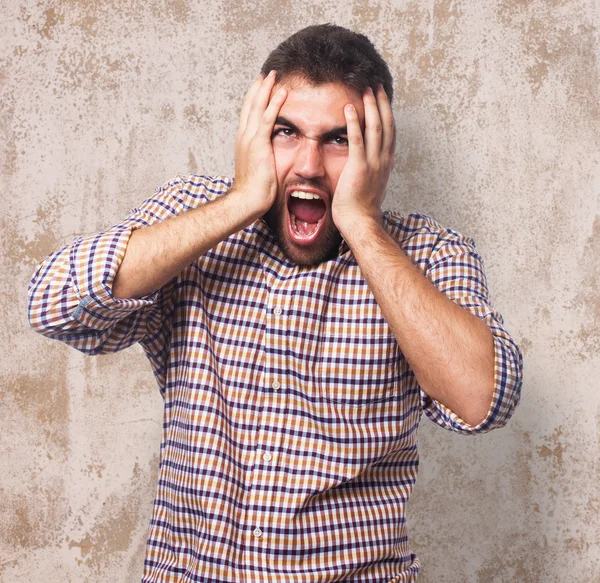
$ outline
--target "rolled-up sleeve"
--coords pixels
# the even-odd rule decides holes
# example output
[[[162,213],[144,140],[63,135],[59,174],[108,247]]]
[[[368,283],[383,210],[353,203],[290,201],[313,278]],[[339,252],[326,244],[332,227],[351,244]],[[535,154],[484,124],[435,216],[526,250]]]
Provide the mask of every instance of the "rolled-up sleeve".
[[[443,428],[466,434],[482,433],[504,426],[513,414],[520,401],[523,373],[523,356],[517,344],[505,328],[503,317],[491,304],[483,263],[473,240],[449,229],[443,231],[432,251],[426,272],[427,277],[437,288],[453,301],[484,321],[488,326],[492,334],[494,343],[494,393],[487,415],[478,425],[471,426],[437,400],[432,399],[421,390],[421,403],[425,415]]]
[[[155,190],[154,195],[143,202],[122,222],[99,234],[79,238],[45,258],[38,267],[28,286],[28,318],[33,329],[44,336],[61,341],[82,352],[93,355],[118,351],[140,341],[151,361],[160,385],[170,332],[169,314],[173,301],[174,280],[154,292],[141,298],[115,298],[112,292],[114,279],[124,257],[131,234],[135,230],[173,217],[181,212],[211,201],[225,192],[228,185],[224,177],[212,178],[192,175],[188,177],[179,176]]]
[[[143,337],[146,331],[147,319],[153,307],[157,306],[160,290],[140,299],[116,299],[112,293],[112,284],[125,253],[129,238],[135,227],[126,222],[97,235],[79,238],[47,257],[38,268],[29,285],[28,317],[32,328],[45,336],[62,341],[83,352],[93,354],[118,351],[129,346]]]

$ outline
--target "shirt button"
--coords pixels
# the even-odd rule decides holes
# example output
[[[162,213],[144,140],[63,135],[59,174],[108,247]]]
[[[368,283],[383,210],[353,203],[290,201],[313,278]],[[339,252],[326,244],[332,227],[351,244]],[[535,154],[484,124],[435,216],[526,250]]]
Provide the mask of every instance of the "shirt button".
[[[282,309],[278,307],[276,307],[275,309],[274,307],[273,313],[278,316],[282,314]]]
[[[278,381],[274,381],[271,385],[274,390],[278,390],[281,386],[279,382]]]
[[[262,535],[263,534],[261,529],[259,528],[255,528],[253,532],[253,534],[256,538],[260,538]]]
[[[265,453],[263,456],[263,460],[267,461],[267,462],[271,460],[272,459],[272,455],[269,453]]]

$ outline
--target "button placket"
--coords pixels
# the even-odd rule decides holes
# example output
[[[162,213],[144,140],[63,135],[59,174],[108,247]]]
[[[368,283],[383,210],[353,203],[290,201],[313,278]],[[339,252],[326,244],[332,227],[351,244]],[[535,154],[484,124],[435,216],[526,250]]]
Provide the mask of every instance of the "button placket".
[[[269,568],[273,567],[270,528],[279,525],[282,517],[274,512],[275,502],[274,498],[281,476],[277,473],[280,461],[277,457],[283,442],[282,429],[286,426],[287,370],[286,350],[289,313],[289,304],[295,285],[294,277],[298,268],[284,258],[265,225],[260,223],[257,229],[257,246],[261,252],[264,296],[264,330],[262,338],[261,374],[255,389],[258,394],[254,409],[257,426],[252,434],[253,440],[250,444],[255,446],[254,459],[249,461],[250,487],[245,524],[248,539],[244,551],[244,559],[248,565],[260,565],[266,568],[257,576],[256,570],[246,571],[247,580],[271,581]]]
[[[256,431],[255,454],[252,475],[252,489],[249,497],[248,522],[252,539],[256,545],[254,549],[257,558],[264,561],[262,553],[267,547],[269,525],[278,523],[278,517],[272,513],[272,509],[274,492],[277,481],[275,458],[275,453],[278,449],[282,434],[274,429],[282,424],[279,422],[280,410],[286,405],[282,401],[286,394],[280,390],[285,386],[285,379],[280,376],[285,369],[280,361],[282,357],[278,353],[285,338],[285,306],[283,302],[285,295],[277,284],[282,282],[274,281],[270,286],[265,313],[264,350],[264,364],[262,382],[261,406],[258,415],[259,426]]]

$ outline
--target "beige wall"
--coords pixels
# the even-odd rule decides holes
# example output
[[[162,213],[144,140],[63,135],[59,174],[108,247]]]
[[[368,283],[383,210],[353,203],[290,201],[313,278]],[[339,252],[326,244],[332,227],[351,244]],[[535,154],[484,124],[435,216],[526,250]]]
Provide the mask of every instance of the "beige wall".
[[[600,582],[600,441],[600,159],[599,0],[412,1],[247,3],[243,1],[0,0],[0,113],[2,202],[0,370],[0,578],[2,582],[138,582],[155,485],[162,402],[143,352],[135,348],[114,356],[89,357],[31,332],[26,319],[26,286],[39,260],[77,235],[98,232],[119,221],[159,185],[181,172],[231,174],[239,101],[271,47],[304,24],[331,21],[366,32],[390,63],[395,80],[398,159],[384,208],[428,213],[444,224],[474,237],[484,258],[493,299],[524,352],[526,370],[522,404],[507,428],[474,438],[450,434],[425,420],[420,431],[421,471],[409,510],[413,546],[424,564],[422,582]]]

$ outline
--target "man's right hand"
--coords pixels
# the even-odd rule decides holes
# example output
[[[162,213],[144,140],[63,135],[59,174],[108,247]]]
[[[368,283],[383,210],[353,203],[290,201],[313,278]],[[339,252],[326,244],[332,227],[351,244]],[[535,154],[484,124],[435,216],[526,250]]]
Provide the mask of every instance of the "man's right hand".
[[[271,96],[276,76],[275,71],[271,71],[266,77],[258,77],[246,95],[242,106],[239,129],[236,140],[235,184],[233,190],[243,193],[248,203],[260,216],[270,209],[276,198],[278,187],[274,156],[271,141],[274,125],[280,110],[287,96],[287,90],[281,88]]]

